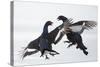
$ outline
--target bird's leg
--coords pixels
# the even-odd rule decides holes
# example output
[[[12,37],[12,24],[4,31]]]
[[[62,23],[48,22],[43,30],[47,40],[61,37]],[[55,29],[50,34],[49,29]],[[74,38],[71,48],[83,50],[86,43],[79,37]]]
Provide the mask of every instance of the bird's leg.
[[[71,42],[69,41],[64,41],[65,44],[66,42],[69,43]]]
[[[69,44],[67,48],[71,47],[73,44],[70,44],[70,46]]]
[[[39,56],[42,57],[44,55]]]
[[[52,51],[51,49],[49,54],[53,56],[57,54],[59,54],[59,53],[53,50]]]
[[[44,54],[45,50],[42,50],[41,52],[41,56],[40,56],[41,58]]]
[[[56,54],[48,53],[53,56]]]
[[[53,50],[51,50],[51,52],[55,52],[56,54],[60,54],[59,53]]]
[[[76,48],[78,49],[79,47],[77,44]]]
[[[66,48],[68,48],[75,44],[74,41],[72,44],[68,45],[68,47]]]
[[[46,58],[44,59],[48,59],[50,58],[46,55],[45,54]]]

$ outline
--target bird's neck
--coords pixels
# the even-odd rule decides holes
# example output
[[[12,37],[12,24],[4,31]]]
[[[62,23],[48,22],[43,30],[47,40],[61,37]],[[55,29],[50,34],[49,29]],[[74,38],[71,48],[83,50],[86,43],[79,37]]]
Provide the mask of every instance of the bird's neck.
[[[66,20],[61,20],[64,22],[66,22]]]
[[[45,37],[48,33],[48,26],[46,24],[43,29],[43,34]]]

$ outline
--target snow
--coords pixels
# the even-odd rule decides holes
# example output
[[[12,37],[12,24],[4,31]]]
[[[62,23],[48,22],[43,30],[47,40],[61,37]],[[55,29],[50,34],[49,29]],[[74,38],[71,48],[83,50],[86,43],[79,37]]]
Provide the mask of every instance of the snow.
[[[90,20],[97,21],[97,8],[94,6],[90,6],[72,5],[62,5],[56,4],[58,5],[53,4],[49,4],[43,3],[45,4],[40,3],[28,2],[18,2],[18,1],[14,3],[14,21],[14,64],[15,66],[20,65],[29,65],[46,64],[63,63],[75,62],[90,61],[96,61],[97,59],[97,27],[88,31],[87,30],[82,34],[83,40],[84,45],[88,48],[87,51],[89,52],[88,56],[84,55],[82,51],[78,49],[77,50],[75,45],[69,48],[67,48],[68,44],[67,42],[66,45],[63,41],[67,40],[65,35],[62,40],[56,45],[53,44],[53,49],[60,53],[60,54],[53,57],[52,56],[48,56],[51,58],[49,60],[45,60],[45,57],[40,57],[40,52],[37,53],[30,56],[27,56],[22,62],[21,59],[21,54],[23,53],[23,49],[29,44],[29,42],[39,37],[41,34],[43,30],[43,27],[46,21],[50,20],[54,22],[52,26],[49,27],[49,32],[62,23],[61,21],[57,21],[57,17],[60,15],[63,15],[69,18],[73,18],[75,20],[73,21],[86,20]],[[59,36],[58,34],[57,38]]]

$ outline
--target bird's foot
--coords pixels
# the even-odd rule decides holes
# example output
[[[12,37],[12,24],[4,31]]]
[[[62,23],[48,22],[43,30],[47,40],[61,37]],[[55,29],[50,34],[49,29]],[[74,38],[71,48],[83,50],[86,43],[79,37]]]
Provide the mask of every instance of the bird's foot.
[[[44,57],[42,55],[39,57]]]
[[[55,56],[55,54],[50,53],[50,55]]]
[[[61,54],[55,51],[56,54],[55,55],[57,54]]]
[[[58,43],[56,42],[52,42],[56,45]]]
[[[69,48],[71,46],[69,45],[67,48]]]
[[[79,47],[80,46],[75,47],[78,49]]]
[[[71,42],[69,41],[64,41],[65,44],[66,42],[69,43]]]
[[[49,56],[48,58],[47,54],[45,59],[49,59]]]
[[[70,44],[70,46],[69,44],[67,48],[71,47],[73,44]]]
[[[44,57],[44,55],[42,53],[40,57]]]
[[[53,52],[49,53],[50,55],[54,56],[61,53],[55,52],[51,53]]]

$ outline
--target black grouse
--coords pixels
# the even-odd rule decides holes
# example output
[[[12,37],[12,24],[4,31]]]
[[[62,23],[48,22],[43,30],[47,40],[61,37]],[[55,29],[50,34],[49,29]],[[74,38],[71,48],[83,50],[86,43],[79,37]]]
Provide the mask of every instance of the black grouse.
[[[30,42],[26,48],[25,48],[23,52],[24,52],[22,55],[22,59],[23,59],[27,56],[34,54],[40,51],[39,42],[40,42],[40,38],[41,36],[38,37],[38,38]],[[62,24],[60,25],[50,32],[48,34],[48,41],[50,49],[52,50],[52,45],[54,42],[57,35],[60,29],[61,30],[63,26],[63,24]],[[27,49],[36,49],[33,51],[29,52]],[[58,55],[59,53],[55,51]],[[53,56],[54,56],[54,54],[50,54]]]
[[[73,23],[72,19],[69,19],[64,16],[61,15],[61,16],[60,16],[57,18],[58,20],[62,20],[63,21],[63,28],[65,29],[60,33],[60,35],[57,40],[54,43],[57,44],[62,38],[64,36],[65,33],[66,34],[69,41],[64,41],[70,43],[71,42],[72,44],[69,45],[68,47],[69,47],[75,44],[77,44],[77,48],[79,48],[84,51],[83,51],[86,56],[88,53],[87,51],[85,51],[87,48],[83,45],[83,43],[82,43],[82,38],[80,34],[83,33],[83,32],[86,28],[88,30],[91,29],[97,25],[95,21],[78,21],[79,22]],[[76,26],[78,27],[79,26],[80,30],[76,31],[72,29],[75,29],[75,28],[72,28]],[[71,31],[69,33],[67,29],[71,29]],[[80,41],[80,43],[78,41]],[[78,40],[78,39],[80,39]],[[81,41],[80,40],[81,40]],[[81,43],[81,44],[80,44]]]

